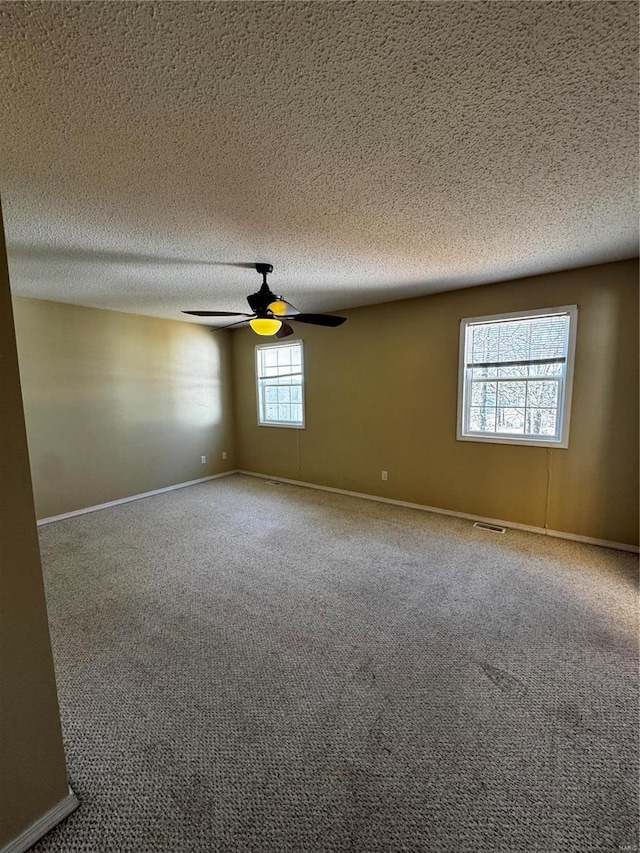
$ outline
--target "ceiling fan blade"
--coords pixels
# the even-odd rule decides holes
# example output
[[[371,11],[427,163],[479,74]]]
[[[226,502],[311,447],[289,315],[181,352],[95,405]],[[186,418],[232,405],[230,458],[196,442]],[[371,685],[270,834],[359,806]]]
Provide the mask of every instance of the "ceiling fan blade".
[[[278,319],[289,320],[311,324],[330,327],[336,327],[347,321],[346,318],[334,315],[318,314],[303,313],[293,316],[285,316]]]
[[[283,338],[290,335],[294,333],[293,329],[290,325],[285,322],[282,322],[281,328],[276,332],[275,337],[279,339],[279,338]]]
[[[244,324],[250,322],[248,321],[256,315],[248,315],[249,319],[244,319],[224,326],[218,327],[210,327],[211,332],[215,332],[227,329]]]
[[[255,315],[238,312],[206,311],[182,311],[181,313],[198,316],[207,317],[229,317],[233,316],[252,317]]]

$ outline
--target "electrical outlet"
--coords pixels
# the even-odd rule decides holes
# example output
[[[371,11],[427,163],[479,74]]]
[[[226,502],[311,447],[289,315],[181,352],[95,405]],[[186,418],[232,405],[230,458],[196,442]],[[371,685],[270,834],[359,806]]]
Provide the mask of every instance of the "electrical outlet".
[[[227,459],[227,453],[226,451],[222,451],[222,459],[225,460]]]
[[[387,471],[384,471],[384,469],[381,473],[381,478],[383,481],[387,481],[388,477],[387,476]]]
[[[207,462],[207,458],[204,454],[202,457],[201,455],[201,463],[204,464]]]

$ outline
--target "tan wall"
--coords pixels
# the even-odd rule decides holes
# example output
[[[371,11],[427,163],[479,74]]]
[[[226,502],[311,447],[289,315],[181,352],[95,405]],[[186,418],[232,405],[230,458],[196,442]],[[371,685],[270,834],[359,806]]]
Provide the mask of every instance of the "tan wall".
[[[39,300],[14,298],[14,306],[17,340],[37,515],[42,518],[214,474],[234,467],[229,332],[212,333],[203,326]],[[201,464],[200,456],[207,455],[207,464]],[[227,461],[222,461],[222,450],[227,452]]]
[[[0,214],[0,597],[0,849],[62,800],[68,792],[55,683],[43,587],[18,371],[4,239]]]
[[[346,311],[348,323],[335,330],[297,326],[304,344],[306,372],[306,429],[257,427],[253,349],[258,340],[249,329],[233,332],[233,351],[237,462],[238,468],[488,517],[558,530],[623,543],[638,544],[638,261],[625,261]],[[569,449],[555,449],[456,441],[459,325],[460,318],[565,305],[579,304],[576,363]],[[549,508],[545,519],[549,460],[552,468]],[[388,470],[388,482],[381,482],[381,470]]]

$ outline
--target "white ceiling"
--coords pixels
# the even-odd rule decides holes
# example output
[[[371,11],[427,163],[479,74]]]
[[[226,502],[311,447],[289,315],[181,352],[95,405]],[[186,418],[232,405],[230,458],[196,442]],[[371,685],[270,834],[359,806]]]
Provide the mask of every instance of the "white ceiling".
[[[245,310],[244,297],[261,283],[255,271],[229,264],[268,260],[275,268],[269,284],[303,310],[333,310],[637,255],[637,2],[528,2],[199,3],[195,2],[1,3],[0,115],[1,179],[13,290],[22,295],[181,319],[180,309]]]

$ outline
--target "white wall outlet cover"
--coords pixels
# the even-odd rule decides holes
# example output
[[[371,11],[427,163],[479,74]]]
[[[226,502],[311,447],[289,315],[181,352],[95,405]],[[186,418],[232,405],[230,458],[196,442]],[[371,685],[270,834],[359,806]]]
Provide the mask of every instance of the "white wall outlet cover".
[[[387,479],[387,471],[382,471],[381,474],[381,479],[384,481],[388,480]]]
[[[222,459],[225,460],[227,459],[227,455],[226,451],[222,451]]]
[[[204,455],[202,456],[201,457],[201,463],[204,464],[206,463],[207,459],[208,458]]]

